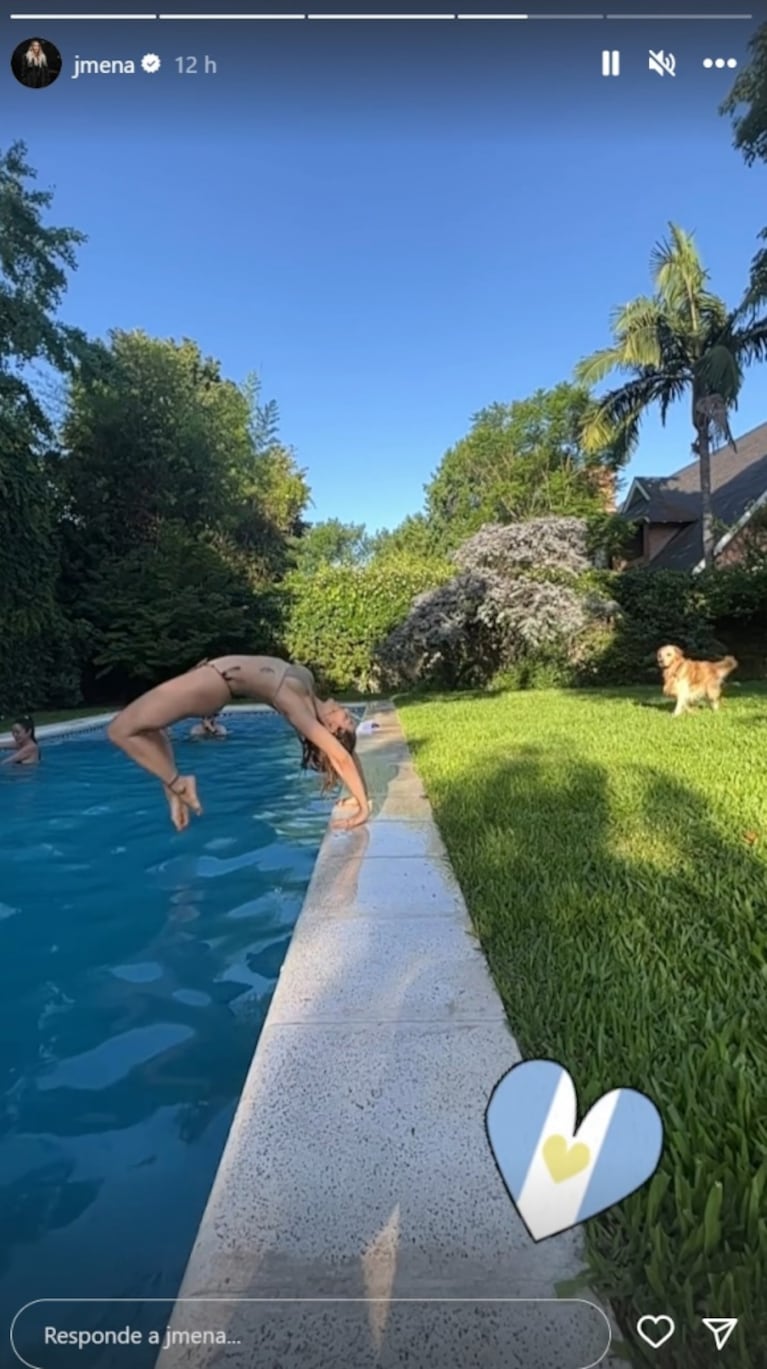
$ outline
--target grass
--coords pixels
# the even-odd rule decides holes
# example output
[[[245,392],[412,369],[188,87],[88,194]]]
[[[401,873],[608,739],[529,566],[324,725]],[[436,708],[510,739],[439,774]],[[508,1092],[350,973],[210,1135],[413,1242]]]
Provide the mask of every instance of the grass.
[[[742,1320],[727,1346],[728,1361],[742,1369],[763,1369],[767,1361],[767,1225],[764,1218],[767,1171],[767,693],[757,687],[732,688],[719,714],[703,711],[675,721],[656,691],[556,692],[459,696],[400,704],[402,722],[522,1054],[559,1060],[574,1077],[581,1115],[608,1089],[625,1085],[647,1093],[658,1105],[665,1127],[664,1155],[652,1181],[585,1228],[590,1280],[613,1302],[636,1362],[658,1360],[632,1333],[639,1315],[669,1313],[677,1322],[676,1336],[662,1348],[665,1369],[721,1364],[702,1316],[739,1316]]]

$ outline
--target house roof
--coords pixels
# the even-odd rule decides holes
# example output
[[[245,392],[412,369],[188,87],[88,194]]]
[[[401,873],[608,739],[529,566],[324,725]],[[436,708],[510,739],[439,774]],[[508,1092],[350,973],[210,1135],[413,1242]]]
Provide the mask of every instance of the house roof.
[[[641,476],[633,484],[621,511],[625,518],[654,524],[679,525],[679,530],[651,561],[652,569],[693,570],[703,558],[698,461],[694,461],[671,476],[656,478]],[[747,515],[750,507],[767,493],[767,422],[736,440],[736,449],[727,445],[712,454],[711,463],[713,515],[718,523],[731,527]]]
[[[670,523],[675,524],[695,521],[699,516],[700,491],[687,491],[676,486],[676,476],[656,478],[644,478],[627,500],[624,509],[626,516],[654,523]]]

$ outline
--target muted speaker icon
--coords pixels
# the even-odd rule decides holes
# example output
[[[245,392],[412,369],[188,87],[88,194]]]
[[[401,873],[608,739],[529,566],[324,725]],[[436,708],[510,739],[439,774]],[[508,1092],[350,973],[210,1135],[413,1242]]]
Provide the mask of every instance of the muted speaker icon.
[[[662,76],[666,75],[675,76],[676,68],[676,60],[674,54],[667,54],[662,50],[657,53],[650,49],[649,54],[648,69]]]

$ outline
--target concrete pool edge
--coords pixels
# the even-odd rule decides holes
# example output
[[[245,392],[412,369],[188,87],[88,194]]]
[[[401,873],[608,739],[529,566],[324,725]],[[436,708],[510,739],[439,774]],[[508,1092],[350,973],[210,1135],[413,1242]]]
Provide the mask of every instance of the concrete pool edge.
[[[259,1300],[464,1298],[508,1300],[508,1292],[565,1305],[556,1287],[582,1277],[584,1263],[581,1231],[570,1231],[536,1245],[521,1225],[498,1176],[484,1131],[484,1108],[499,1077],[521,1059],[392,704],[375,703],[365,714],[373,728],[358,743],[375,808],[369,825],[345,834],[327,828],[170,1319],[171,1329],[227,1326],[226,1369],[249,1369],[255,1360],[236,1318]],[[155,1369],[204,1369],[222,1364],[219,1348],[198,1343],[192,1349],[179,1343],[161,1352]],[[598,1307],[618,1338],[614,1317],[599,1298],[583,1290],[570,1298]],[[286,1366],[301,1362],[302,1330],[282,1352]],[[210,1301],[226,1299],[227,1312],[211,1316]],[[608,1347],[594,1363],[616,1366]]]
[[[34,730],[38,741],[47,738],[60,737],[74,733],[90,730],[97,730],[107,725],[115,715],[114,710],[103,714],[91,715],[85,718],[64,722],[38,725]],[[12,740],[10,732],[0,733],[0,744],[5,744]]]

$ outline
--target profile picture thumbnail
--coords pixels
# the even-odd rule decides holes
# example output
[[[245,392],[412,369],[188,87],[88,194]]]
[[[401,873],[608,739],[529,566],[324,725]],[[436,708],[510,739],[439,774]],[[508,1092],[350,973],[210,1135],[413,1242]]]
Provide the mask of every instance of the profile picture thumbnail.
[[[59,77],[62,66],[62,57],[57,47],[48,41],[37,37],[33,37],[18,44],[11,57],[11,67],[14,75],[21,84],[32,89],[41,89],[52,85]]]

